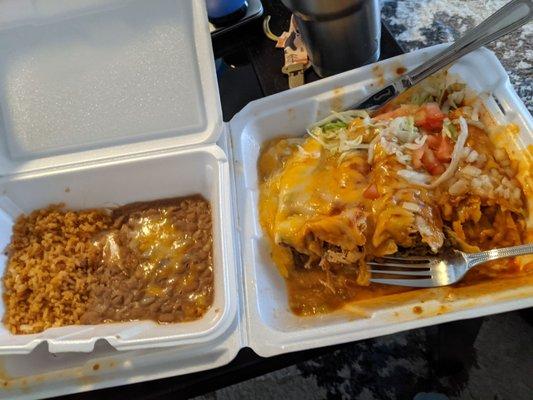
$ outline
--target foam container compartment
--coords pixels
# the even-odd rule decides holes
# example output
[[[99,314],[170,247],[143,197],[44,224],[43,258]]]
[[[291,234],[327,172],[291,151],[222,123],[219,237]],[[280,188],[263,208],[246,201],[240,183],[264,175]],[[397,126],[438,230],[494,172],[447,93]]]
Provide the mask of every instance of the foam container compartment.
[[[225,365],[245,346],[264,356],[368,338],[403,330],[533,306],[533,286],[529,282],[469,296],[446,298],[444,288],[402,301],[379,302],[366,308],[365,316],[345,311],[314,317],[296,317],[288,309],[285,285],[269,255],[257,216],[258,184],[256,165],[261,145],[267,140],[282,135],[302,136],[306,126],[330,113],[355,103],[384,82],[394,78],[398,67],[413,68],[440,50],[441,46],[425,49],[360,68],[252,102],[226,124],[222,119],[203,2],[194,0],[159,0],[149,3],[138,0],[86,0],[75,6],[69,1],[30,1],[7,18],[0,7],[0,184],[0,246],[9,243],[13,219],[20,213],[61,201],[73,208],[99,207],[201,192],[211,203],[213,209],[216,293],[215,304],[204,318],[196,322],[164,325],[142,322],[57,328],[34,335],[13,336],[0,327],[0,377],[11,387],[0,398],[43,397],[143,381],[209,369]],[[497,123],[516,123],[520,128],[519,144],[522,148],[533,143],[533,120],[516,94],[501,64],[490,50],[482,49],[463,57],[452,68],[473,90],[490,93],[485,103]],[[423,302],[423,314],[412,313],[412,307]],[[94,362],[114,367],[93,369]],[[0,259],[0,274],[5,266],[5,257]]]
[[[314,317],[298,317],[288,309],[285,285],[270,257],[268,243],[262,232],[258,215],[258,188],[257,163],[261,146],[267,140],[281,136],[301,136],[306,127],[330,114],[331,110],[342,110],[362,99],[384,81],[393,80],[399,67],[412,69],[444,46],[440,45],[396,57],[368,66],[363,67],[286,92],[281,93],[250,103],[230,121],[235,169],[239,216],[239,221],[242,226],[241,248],[244,265],[249,346],[263,356],[356,340],[392,333],[402,330],[525,307],[533,306],[533,286],[517,287],[495,293],[485,293],[466,298],[457,298],[451,303],[446,300],[446,290],[437,289],[419,298],[367,307],[363,318],[356,312],[337,312]],[[475,91],[491,95],[484,103],[497,124],[516,123],[520,128],[519,147],[524,148],[533,143],[533,119],[512,88],[506,73],[495,55],[487,49],[481,49],[460,59],[450,70],[455,73]],[[411,309],[422,300],[425,313],[417,316]],[[447,312],[439,312],[440,307],[445,307]]]
[[[212,207],[213,230],[214,290],[214,303],[200,320],[185,323],[159,324],[149,321],[52,328],[41,333],[28,335],[11,335],[3,324],[0,329],[0,352],[27,353],[41,341],[47,340],[50,352],[81,351],[92,351],[96,340],[103,338],[116,348],[123,350],[197,343],[211,340],[224,332],[233,321],[237,307],[235,287],[233,252],[227,250],[233,247],[229,204],[229,171],[225,154],[216,145],[197,149],[120,161],[103,162],[96,165],[35,174],[10,179],[0,186],[3,194],[0,198],[0,245],[3,249],[9,243],[13,221],[22,212],[26,213],[49,204],[66,203],[69,208],[78,209],[113,206],[143,200],[152,200],[199,193],[209,200]],[[0,260],[3,269],[7,258],[3,254]],[[0,310],[3,314],[3,303]]]

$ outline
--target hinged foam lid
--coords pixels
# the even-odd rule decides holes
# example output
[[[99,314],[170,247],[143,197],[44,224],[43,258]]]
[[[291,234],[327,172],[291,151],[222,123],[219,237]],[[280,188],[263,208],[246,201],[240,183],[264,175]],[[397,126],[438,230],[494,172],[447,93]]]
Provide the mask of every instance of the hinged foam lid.
[[[6,175],[71,164],[216,141],[222,129],[222,122],[216,77],[204,1],[190,0],[85,0],[73,2],[65,0],[6,0],[0,3],[0,175]]]

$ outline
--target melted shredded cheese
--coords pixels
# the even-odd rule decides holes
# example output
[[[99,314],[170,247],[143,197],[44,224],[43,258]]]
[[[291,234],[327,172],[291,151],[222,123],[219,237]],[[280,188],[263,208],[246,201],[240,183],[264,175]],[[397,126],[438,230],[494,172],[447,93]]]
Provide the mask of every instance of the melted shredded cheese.
[[[291,309],[299,314],[313,314],[334,310],[363,291],[362,287],[369,284],[370,272],[365,260],[394,253],[402,249],[425,247],[426,251],[437,252],[444,246],[445,236],[462,249],[487,248],[485,243],[507,245],[518,244],[526,226],[520,213],[524,195],[511,179],[500,179],[513,165],[508,160],[502,169],[498,164],[502,157],[492,144],[484,128],[486,122],[478,116],[482,102],[464,101],[468,93],[464,84],[447,80],[427,83],[408,101],[406,96],[389,110],[372,119],[366,111],[356,110],[335,113],[309,126],[307,139],[294,143],[281,139],[263,152],[259,165],[262,176],[259,203],[261,224],[271,244],[272,256],[282,275],[286,278]],[[490,190],[494,193],[489,205],[496,209],[495,213],[483,216],[483,194]],[[494,225],[510,228],[501,232],[494,229]],[[279,157],[277,163],[272,160],[276,153]]]

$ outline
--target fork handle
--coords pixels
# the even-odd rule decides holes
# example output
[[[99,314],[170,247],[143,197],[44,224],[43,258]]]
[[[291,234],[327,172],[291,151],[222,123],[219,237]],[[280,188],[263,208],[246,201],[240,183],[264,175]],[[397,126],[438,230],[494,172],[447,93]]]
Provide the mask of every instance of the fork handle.
[[[469,268],[473,267],[479,264],[494,260],[506,258],[523,255],[533,254],[533,244],[525,244],[525,245],[496,249],[475,253],[465,253],[465,257]]]

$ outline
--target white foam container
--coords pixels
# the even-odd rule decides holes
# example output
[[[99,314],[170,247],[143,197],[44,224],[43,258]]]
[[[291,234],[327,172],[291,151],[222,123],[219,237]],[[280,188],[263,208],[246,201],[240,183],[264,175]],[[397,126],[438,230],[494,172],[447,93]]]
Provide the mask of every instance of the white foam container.
[[[247,344],[259,354],[265,356],[362,339],[433,324],[533,306],[533,286],[516,287],[498,292],[461,296],[454,295],[453,301],[449,300],[448,289],[433,289],[430,293],[418,290],[419,298],[398,300],[398,304],[387,302],[354,309],[354,313],[364,313],[365,319],[342,311],[310,318],[297,317],[288,308],[284,281],[273,264],[267,241],[262,232],[258,215],[258,186],[257,161],[262,143],[278,136],[301,136],[306,127],[330,114],[331,109],[342,110],[362,99],[379,84],[377,77],[384,75],[385,80],[394,79],[398,67],[413,68],[444,47],[440,45],[396,57],[371,65],[363,67],[286,92],[276,94],[249,104],[229,122],[233,148],[233,161],[237,190],[241,244],[244,269],[246,300]],[[471,88],[479,93],[491,94],[484,103],[497,124],[516,123],[520,128],[519,147],[524,148],[533,143],[533,119],[512,88],[507,75],[494,53],[484,48],[462,58],[451,68],[451,72],[459,75]],[[424,315],[416,315],[411,309],[424,302]]]
[[[378,86],[377,75],[392,79],[398,66],[412,68],[439,50],[438,46],[389,59],[250,103],[228,123],[222,122],[203,1],[163,0],[152,2],[88,0],[75,6],[60,0],[26,3],[27,10],[0,22],[0,103],[2,107],[0,174],[1,246],[9,241],[10,225],[17,214],[61,200],[76,208],[110,205],[200,192],[212,202],[214,223],[216,298],[209,315],[196,323],[161,325],[145,322],[51,329],[37,335],[14,336],[2,329],[0,339],[0,382],[7,390],[0,391],[0,398],[34,398],[119,385],[204,370],[227,364],[245,346],[264,356],[362,339],[445,322],[533,306],[532,285],[507,287],[499,291],[449,298],[443,288],[398,302],[377,302],[364,308],[365,317],[344,311],[310,318],[295,317],[288,309],[284,283],[270,259],[257,217],[258,192],[256,162],[262,142],[280,135],[302,135],[306,126],[331,112],[354,103]],[[482,49],[462,58],[453,68],[475,91],[492,93],[485,104],[498,123],[514,122],[520,127],[522,147],[533,143],[533,120],[516,94],[501,64],[490,50]],[[105,83],[93,90],[92,73]],[[412,313],[412,307],[423,303],[423,314]],[[15,98],[16,90],[31,97]],[[186,93],[186,102],[175,92]],[[173,346],[165,350],[147,348]],[[81,53],[86,63],[77,62]],[[68,74],[84,78],[80,82]],[[6,258],[0,260],[1,272]],[[157,51],[146,43],[156,44]],[[47,132],[46,139],[38,132]]]

